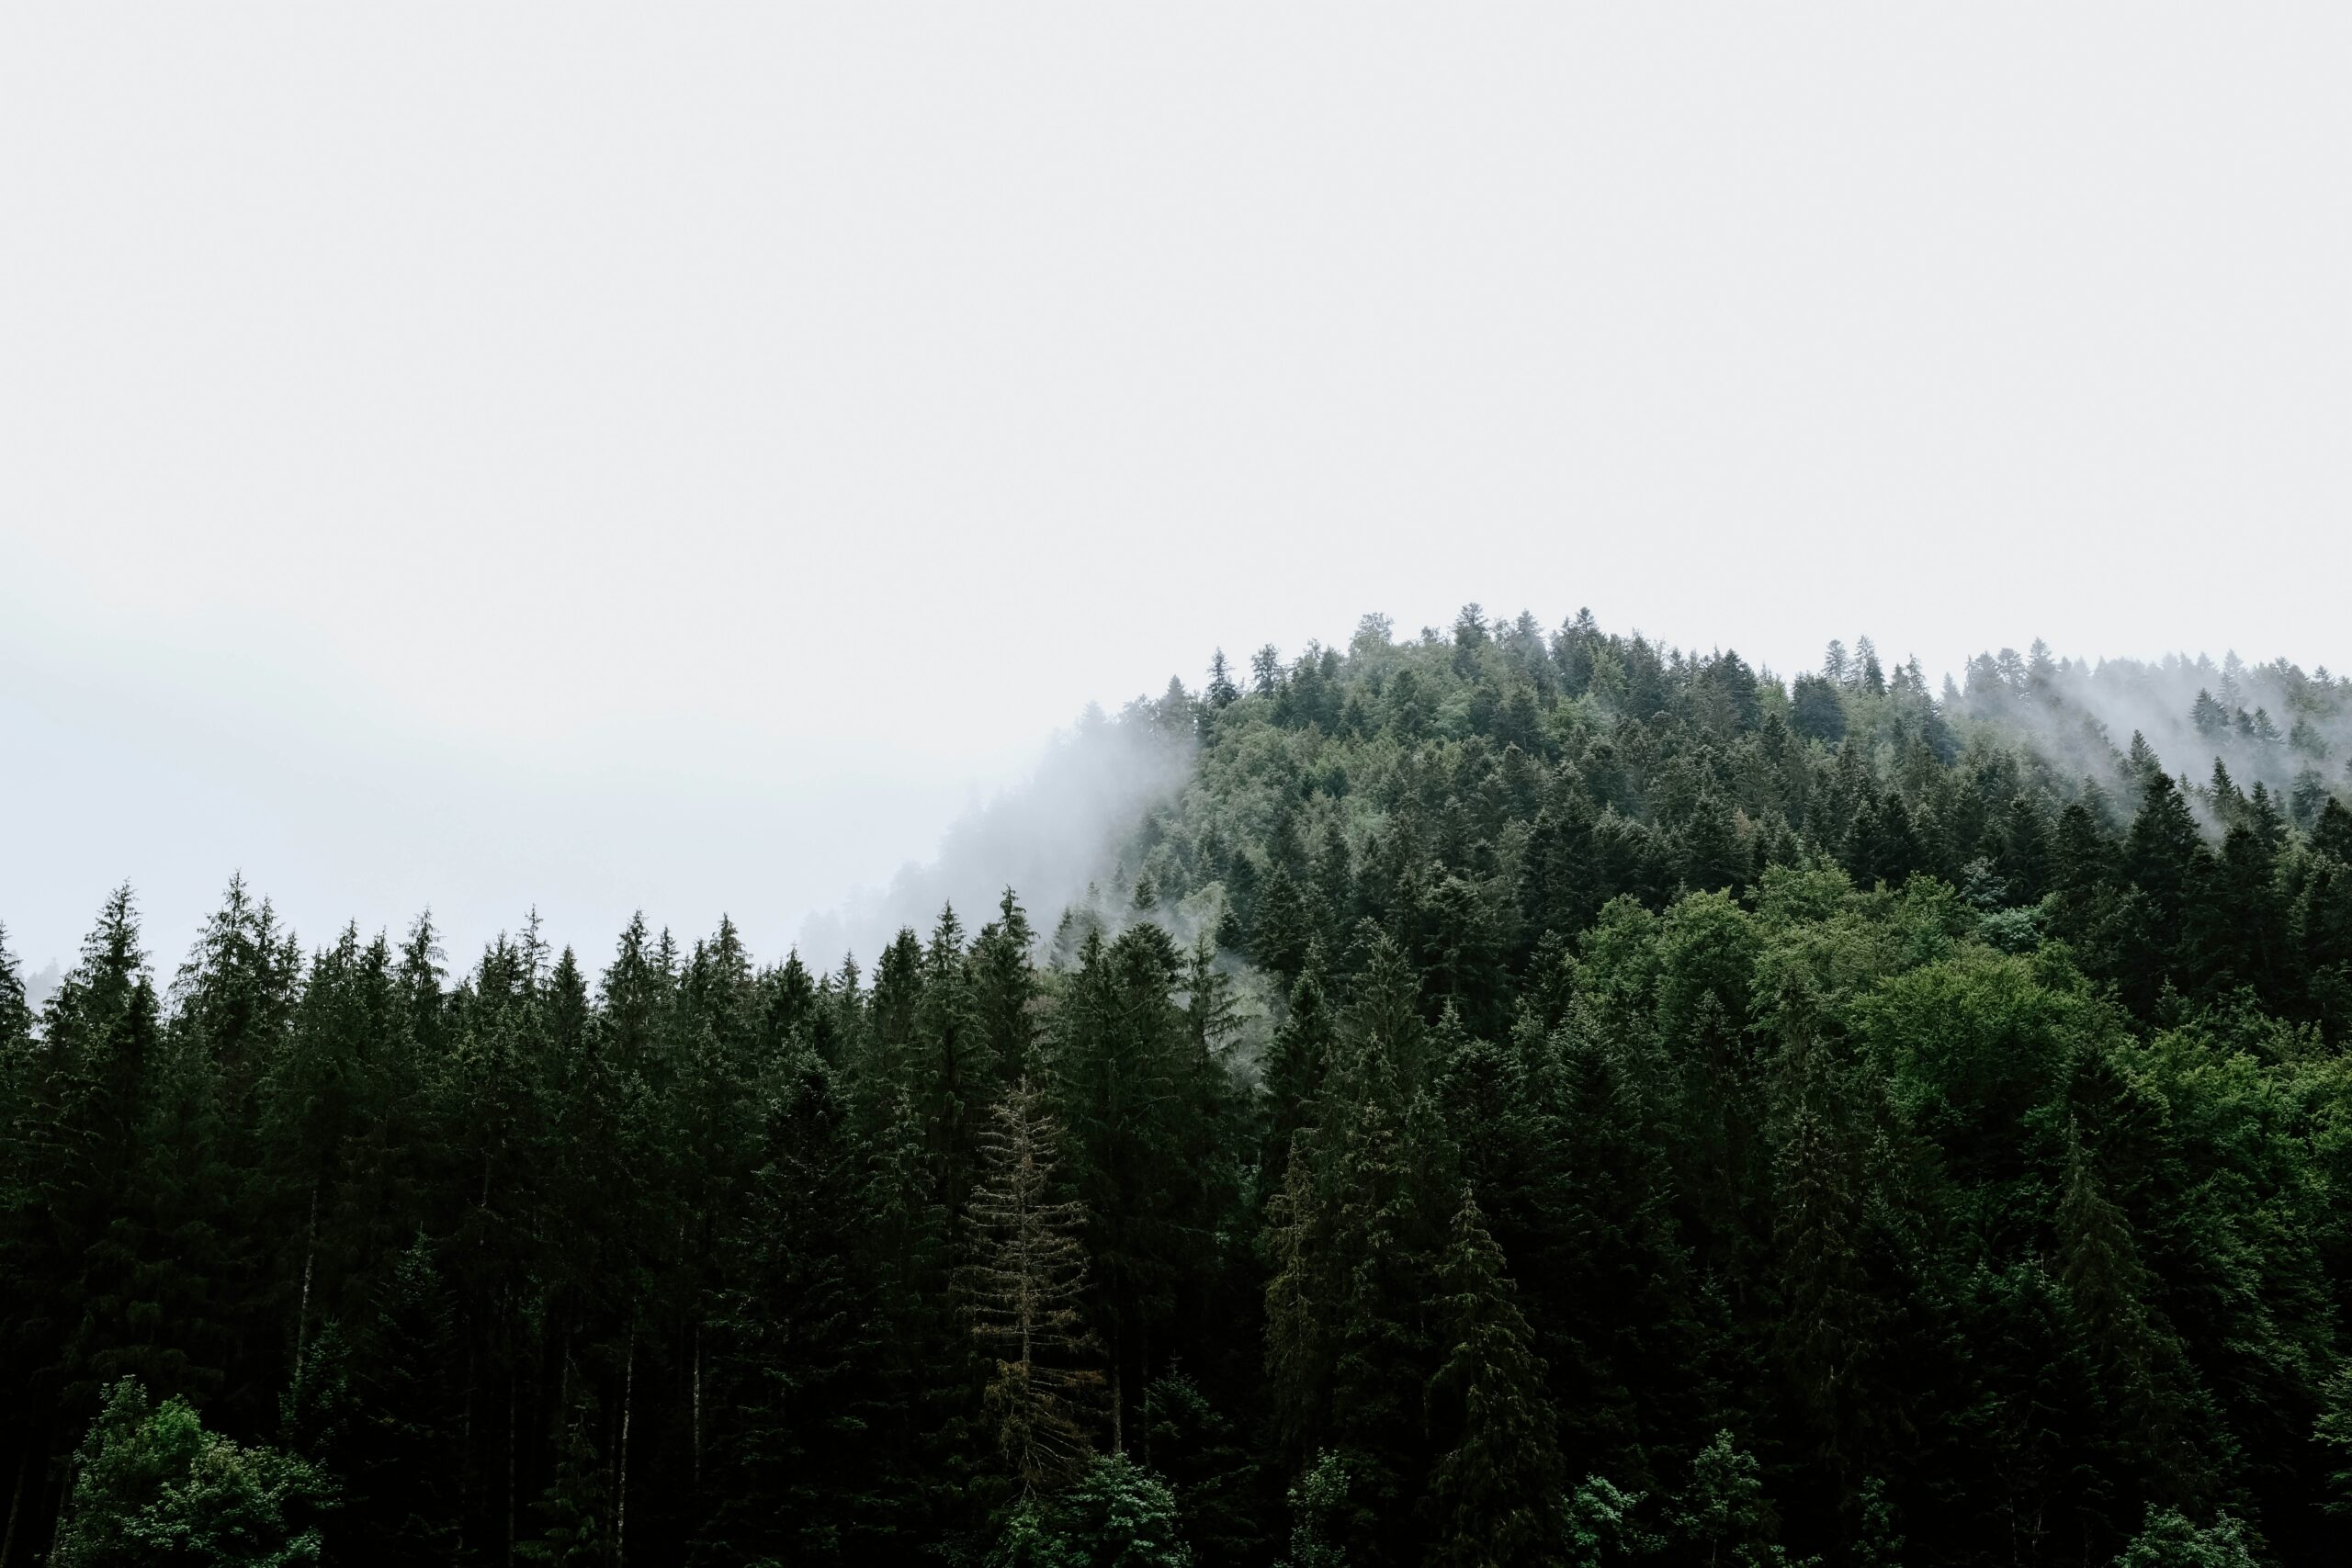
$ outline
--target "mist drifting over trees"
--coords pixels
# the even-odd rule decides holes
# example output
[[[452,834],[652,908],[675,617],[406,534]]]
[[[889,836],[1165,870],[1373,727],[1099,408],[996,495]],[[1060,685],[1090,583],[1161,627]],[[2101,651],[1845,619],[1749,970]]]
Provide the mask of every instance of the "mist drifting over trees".
[[[2341,1554],[2352,1500],[2352,682],[2290,666],[1986,654],[1945,683],[1859,639],[1802,673],[1476,607],[1412,637],[1371,615],[1345,646],[1216,656],[1201,679],[1080,724],[1037,776],[952,834],[942,856],[764,961],[724,919],[702,936],[629,927],[582,950],[528,922],[473,955],[445,953],[431,924],[300,940],[238,882],[183,963],[157,954],[129,889],[107,897],[78,960],[38,1005],[0,961],[0,1483],[13,1488],[0,1562],[1265,1564],[2303,1562]]]
[[[1167,709],[1139,698],[1114,720],[1093,708],[1053,741],[1026,781],[978,806],[952,825],[931,860],[908,863],[885,888],[862,890],[841,908],[806,920],[796,945],[808,955],[875,954],[902,928],[926,928],[943,908],[986,909],[1010,886],[1040,909],[1057,910],[1088,900],[1090,884],[1114,869],[1117,850],[1147,812],[1181,788],[1190,771],[1195,742],[1190,706],[1182,700]]]

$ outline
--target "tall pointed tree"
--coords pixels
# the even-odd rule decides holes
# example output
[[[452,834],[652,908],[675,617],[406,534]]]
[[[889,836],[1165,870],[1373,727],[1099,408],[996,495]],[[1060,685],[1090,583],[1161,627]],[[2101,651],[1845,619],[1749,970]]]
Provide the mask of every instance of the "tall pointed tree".
[[[1024,1492],[1057,1487],[1074,1478],[1092,1456],[1104,1387],[1098,1344],[1084,1321],[1089,1261],[1080,1239],[1087,1221],[1083,1204],[1056,1196],[1058,1126],[1046,1110],[1042,1095],[1024,1079],[1005,1095],[979,1138],[980,1177],[964,1210],[966,1258],[956,1279],[975,1339],[994,1362],[986,1396],[1000,1457]]]
[[[1431,1412],[1442,1451],[1430,1475],[1429,1506],[1438,1530],[1431,1562],[1444,1568],[1500,1568],[1543,1561],[1556,1552],[1564,1532],[1564,1478],[1557,1441],[1557,1418],[1545,1390],[1546,1370],[1521,1309],[1503,1258],[1466,1184],[1440,1277],[1443,1357],[1430,1388]]]

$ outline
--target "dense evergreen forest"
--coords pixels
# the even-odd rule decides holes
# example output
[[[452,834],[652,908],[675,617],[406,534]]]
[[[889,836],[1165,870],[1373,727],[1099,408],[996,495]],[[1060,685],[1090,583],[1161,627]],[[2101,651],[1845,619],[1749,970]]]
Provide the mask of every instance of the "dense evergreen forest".
[[[2337,1561],[2352,1533],[2352,682],[2281,665],[2100,665],[1988,655],[1939,692],[1861,643],[1792,681],[1571,621],[1555,632],[1471,609],[1415,639],[1370,616],[1348,647],[1226,662],[1102,726],[1193,757],[1071,910],[947,910],[869,960],[760,965],[729,923],[689,943],[634,922],[607,952],[555,951],[534,919],[459,965],[429,923],[304,946],[239,882],[174,974],[156,972],[128,888],[107,900],[76,964],[37,1010],[0,962],[0,1563],[1102,1564],[2210,1564]]]

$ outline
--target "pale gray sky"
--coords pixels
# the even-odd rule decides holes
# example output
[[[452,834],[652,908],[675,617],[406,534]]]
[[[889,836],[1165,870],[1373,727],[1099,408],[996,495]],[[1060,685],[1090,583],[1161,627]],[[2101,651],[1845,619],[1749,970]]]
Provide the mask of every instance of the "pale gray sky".
[[[347,915],[396,929],[429,900],[453,928],[453,960],[536,899],[557,934],[599,955],[631,907],[691,934],[730,908],[768,953],[857,883],[883,880],[1080,707],[1197,675],[1210,648],[1339,639],[1371,608],[1411,629],[1473,598],[1799,664],[1862,630],[1940,671],[1977,649],[2046,635],[2064,652],[2150,654],[2186,645],[2345,664],[2352,424],[2352,12],[2332,6],[9,6],[0,23],[0,913],[33,965],[70,952],[109,885],[135,881],[167,963],[239,865],[315,940]]]

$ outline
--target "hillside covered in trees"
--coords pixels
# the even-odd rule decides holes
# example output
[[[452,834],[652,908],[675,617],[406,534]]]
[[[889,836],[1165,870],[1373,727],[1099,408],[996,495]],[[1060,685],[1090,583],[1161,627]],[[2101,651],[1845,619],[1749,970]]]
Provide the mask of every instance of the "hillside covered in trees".
[[[2234,1563],[2335,1561],[2352,1535],[2352,682],[2284,665],[2100,664],[1988,655],[1938,689],[1860,643],[1792,680],[1571,622],[1490,621],[1472,606],[1451,630],[1406,638],[1370,616],[1347,648],[1259,655],[1102,722],[1188,759],[1071,908],[950,909],[873,955],[756,961],[730,923],[685,942],[636,922],[603,951],[557,950],[533,920],[475,956],[445,954],[430,924],[302,943],[238,882],[177,969],[160,969],[127,888],[107,898],[77,964],[36,1012],[0,962],[0,1563],[1264,1565]]]

